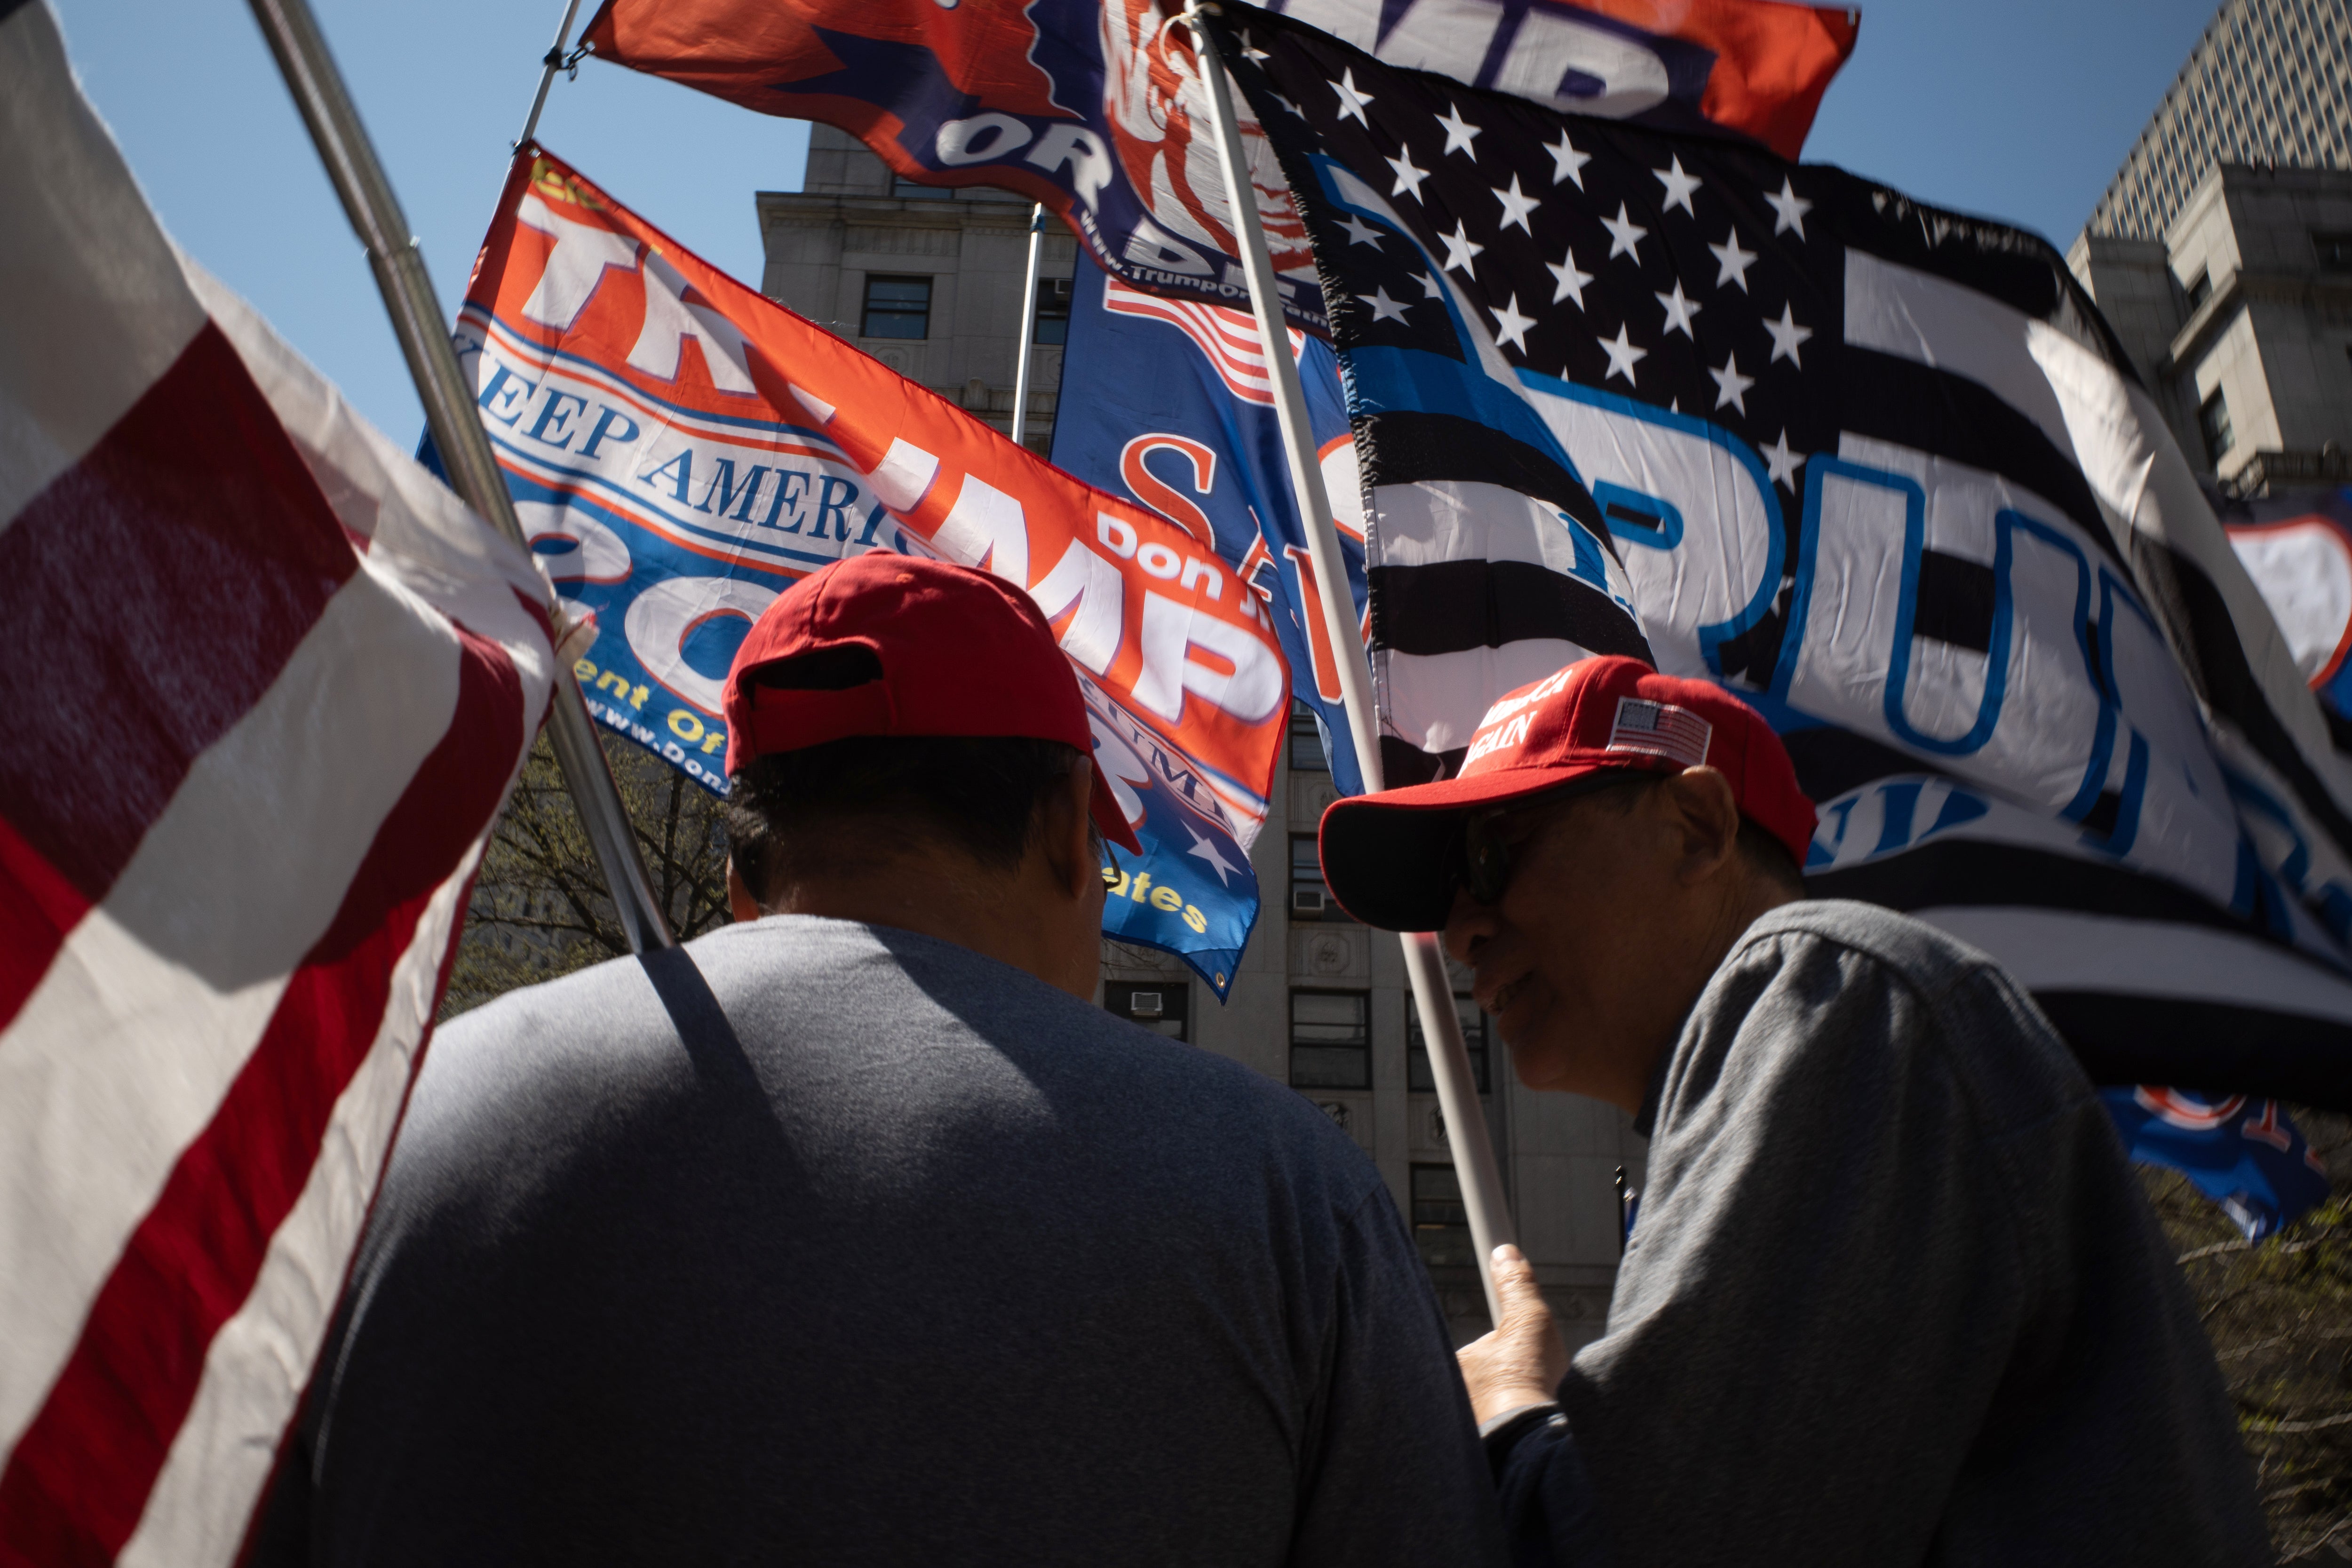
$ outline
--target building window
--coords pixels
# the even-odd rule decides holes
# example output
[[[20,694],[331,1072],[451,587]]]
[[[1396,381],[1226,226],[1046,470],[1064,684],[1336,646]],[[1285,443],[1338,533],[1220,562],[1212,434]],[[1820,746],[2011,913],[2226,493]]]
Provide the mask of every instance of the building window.
[[[1454,1002],[1477,1089],[1482,1094],[1490,1091],[1486,1016],[1468,994],[1455,994]],[[1413,996],[1409,991],[1404,998],[1407,1029],[1409,1089],[1433,1092],[1435,1086],[1426,1039]]]
[[[1290,837],[1290,917],[1293,921],[1350,921],[1350,918],[1330,895],[1320,867],[1318,839],[1314,834],[1299,834]]]
[[[1410,1172],[1412,1227],[1416,1244],[1425,1267],[1432,1270],[1475,1268],[1475,1251],[1457,1172],[1451,1164],[1413,1164]]]
[[[1365,993],[1293,991],[1290,997],[1291,1025],[1291,1086],[1303,1089],[1370,1089],[1369,996]]]
[[[1328,772],[1328,763],[1318,722],[1314,713],[1302,703],[1294,702],[1289,721],[1289,766],[1295,772]]]
[[[1072,280],[1066,279],[1041,279],[1032,340],[1040,345],[1062,345],[1066,342],[1072,300]]]
[[[2199,421],[2210,467],[2217,468],[2221,458],[2232,447],[2233,436],[2230,414],[2222,392],[2217,387],[2203,402],[2200,409]]]
[[[919,183],[894,173],[891,192],[893,197],[920,199],[951,199],[958,194],[954,188]]]
[[[1106,982],[1104,1006],[1108,1012],[1176,1040],[1189,1040],[1189,983],[1179,980],[1146,983]]]
[[[2212,287],[2210,270],[2201,270],[2189,284],[2186,293],[2189,310],[2192,313],[2201,307],[2211,295]]]
[[[2315,231],[2312,237],[2320,267],[2323,270],[2336,272],[2352,272],[2352,232],[2326,232]]]
[[[869,338],[927,339],[933,280],[928,277],[868,276],[866,284],[861,335]]]

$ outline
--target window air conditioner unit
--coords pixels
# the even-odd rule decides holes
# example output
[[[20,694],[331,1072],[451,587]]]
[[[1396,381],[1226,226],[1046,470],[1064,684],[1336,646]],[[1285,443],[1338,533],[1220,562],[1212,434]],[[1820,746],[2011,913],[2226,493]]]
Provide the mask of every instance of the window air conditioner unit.
[[[1299,914],[1320,914],[1327,909],[1328,894],[1323,889],[1293,889],[1291,896],[1292,912]]]
[[[1162,994],[1156,991],[1138,991],[1130,994],[1129,1004],[1129,1016],[1134,1018],[1160,1018],[1163,1010]]]

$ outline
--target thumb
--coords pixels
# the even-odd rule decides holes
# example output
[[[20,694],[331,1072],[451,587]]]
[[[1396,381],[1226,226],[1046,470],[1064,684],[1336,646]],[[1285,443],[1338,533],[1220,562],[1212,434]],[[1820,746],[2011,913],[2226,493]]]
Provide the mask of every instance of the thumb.
[[[1506,1329],[1517,1329],[1531,1318],[1548,1319],[1549,1315],[1531,1264],[1515,1245],[1506,1243],[1495,1248],[1489,1264]]]

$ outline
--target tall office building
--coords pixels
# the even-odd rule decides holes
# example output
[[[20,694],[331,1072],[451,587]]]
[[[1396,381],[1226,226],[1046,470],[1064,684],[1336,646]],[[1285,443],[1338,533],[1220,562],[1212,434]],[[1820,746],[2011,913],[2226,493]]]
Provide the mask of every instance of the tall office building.
[[[2347,101],[2347,56],[2352,56],[2352,7],[2344,0],[2224,0],[2085,226],[2095,234],[2161,240],[2182,213],[2207,171],[2216,163],[2352,169],[2352,101]]]
[[[2352,477],[2352,5],[2346,0],[2225,0],[2067,257],[2117,332],[2185,453],[2221,489],[2243,496]]]
[[[1349,920],[1327,896],[1316,851],[1315,826],[1335,793],[1312,720],[1295,721],[1253,857],[1264,909],[1224,1004],[1170,954],[1107,942],[1101,1004],[1150,1029],[1223,1054],[1298,1090],[1349,1132],[1375,1162],[1413,1231],[1458,1341],[1488,1326],[1450,1148],[1396,941]],[[815,125],[803,191],[759,194],[766,293],[1003,429],[1009,425],[1029,212],[1025,201],[992,189],[952,192],[905,184],[845,132]],[[1532,1093],[1518,1085],[1457,971],[1456,1001],[1483,1086],[1486,1114],[1527,1252],[1572,1345],[1597,1337],[1605,1317],[1620,1249],[1614,1170],[1641,1184],[1643,1145],[1617,1109],[1579,1097]],[[1076,242],[1056,221],[1045,238],[1044,297],[1027,437],[1043,450],[1051,433]]]

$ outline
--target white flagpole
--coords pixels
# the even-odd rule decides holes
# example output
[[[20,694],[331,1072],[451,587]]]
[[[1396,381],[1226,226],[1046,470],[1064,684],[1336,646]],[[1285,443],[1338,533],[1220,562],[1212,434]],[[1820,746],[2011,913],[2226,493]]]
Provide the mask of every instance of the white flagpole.
[[[251,6],[371,263],[454,489],[475,510],[516,544],[529,548],[482,426],[418,247],[306,0],[251,0]],[[548,724],[551,742],[634,952],[672,947],[677,943],[637,849],[635,835],[572,672],[559,667]]]
[[[1359,768],[1368,792],[1385,787],[1376,711],[1343,560],[1281,307],[1281,298],[1249,174],[1221,52],[1202,16],[1217,9],[1196,0],[1180,16],[1198,42],[1219,153],[1229,191],[1255,321],[1274,388],[1276,413],[1339,676]],[[1462,1191],[1492,1321],[1499,1323],[1500,1310],[1490,1268],[1493,1248],[1517,1239],[1437,939],[1431,933],[1399,933]]]
[[[563,67],[565,46],[582,0],[568,0],[554,42],[543,59],[543,69],[533,101],[521,132],[511,145],[517,149],[532,141],[556,72]]]
[[[1009,436],[1016,446],[1024,442],[1027,418],[1037,303],[1040,285],[1043,238],[1049,220],[1041,202],[1034,205],[1031,219],[1013,403]]]

